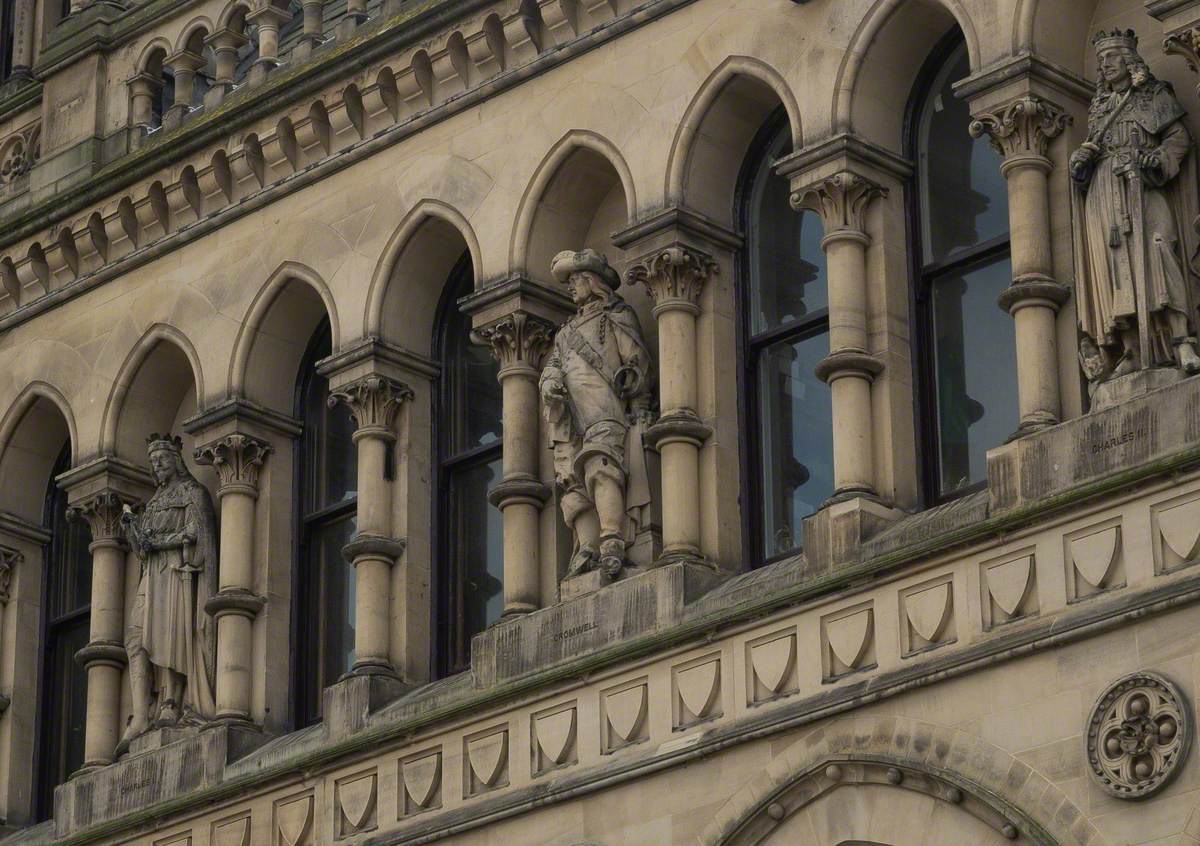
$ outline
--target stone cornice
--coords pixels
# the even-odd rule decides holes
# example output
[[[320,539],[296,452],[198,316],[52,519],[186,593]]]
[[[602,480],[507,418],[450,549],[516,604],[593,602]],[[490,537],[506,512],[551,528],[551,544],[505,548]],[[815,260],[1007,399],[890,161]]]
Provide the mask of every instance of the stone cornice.
[[[234,398],[222,402],[196,414],[182,423],[182,428],[185,433],[192,435],[211,429],[227,422],[246,421],[289,438],[298,438],[302,431],[302,424],[299,420],[242,398]]]
[[[630,226],[612,234],[612,241],[615,246],[623,249],[668,231],[682,231],[708,241],[715,245],[733,250],[740,249],[744,242],[742,235],[699,213],[682,206],[671,206],[643,217]]]
[[[69,492],[71,500],[89,495],[98,489],[113,487],[133,496],[152,492],[156,486],[152,476],[146,469],[114,456],[102,456],[72,468],[55,478],[56,484]]]
[[[1052,89],[1071,96],[1082,103],[1089,103],[1094,93],[1094,85],[1068,70],[1033,53],[1026,52],[1002,60],[982,69],[954,84],[953,89],[956,97],[968,100],[974,99],[994,89],[1025,77],[1035,80]]]
[[[454,0],[414,9],[367,26],[363,34],[334,49],[320,51],[315,60],[273,73],[263,86],[241,90],[217,108],[102,170],[92,179],[14,217],[2,227],[9,254],[0,258],[0,272],[23,280],[22,296],[31,295],[0,319],[0,332],[22,322],[263,206],[352,165],[401,140],[562,63],[690,3],[695,0],[651,0],[634,10],[572,37],[560,32],[561,41],[517,57],[501,71],[490,70],[459,94],[438,96],[430,105],[422,105],[419,91],[404,91],[403,115],[376,113],[370,126],[339,127],[334,149],[305,148],[304,158],[266,173],[254,161],[263,154],[246,146],[272,146],[272,156],[287,140],[269,134],[237,147],[241,129],[313,97],[375,64],[396,66],[392,72],[410,86],[412,71],[403,60],[404,51],[450,30],[465,13],[486,5],[489,0]],[[45,231],[64,219],[105,202],[111,208],[116,193],[137,181],[166,170],[178,175],[182,158],[208,149],[212,160],[220,158],[241,175],[233,193],[228,185],[206,197],[203,207],[182,205],[179,223],[173,213],[166,232],[158,231],[151,196],[126,196],[152,228],[135,249],[131,239],[120,254],[106,257],[98,266],[80,266],[79,257],[61,246],[63,233],[53,238]],[[296,136],[318,137],[307,109],[294,109]],[[330,119],[345,120],[347,106],[327,90],[325,107]],[[392,94],[378,90],[380,82],[365,87],[361,94],[396,106],[394,84]],[[195,196],[186,185],[163,182],[169,196]],[[195,174],[200,180],[213,179],[207,159],[196,162]],[[448,50],[440,49],[434,63],[450,63]],[[521,15],[515,13],[507,25],[523,27]],[[86,240],[90,233],[80,230],[72,238]],[[40,275],[54,273],[54,285]],[[34,268],[27,253],[40,257]],[[121,225],[112,217],[114,232]],[[287,164],[281,152],[277,162]]]
[[[547,311],[551,314],[559,312],[564,316],[574,312],[574,307],[564,290],[550,287],[522,276],[512,276],[507,278],[490,283],[459,299],[457,303],[462,312],[469,315],[479,315],[510,301],[525,304],[532,303],[542,307],[537,311]]]
[[[1161,21],[1169,15],[1180,10],[1193,6],[1200,8],[1200,0],[1147,0],[1145,6],[1147,14]]]
[[[776,165],[776,172],[782,177],[795,180],[830,163],[843,162],[851,165],[866,166],[890,175],[901,182],[907,180],[913,172],[913,163],[907,159],[870,141],[849,133],[842,133],[814,143],[800,150],[779,159]]]
[[[30,522],[10,512],[0,511],[0,537],[7,536],[17,537],[38,544],[44,544],[49,542],[51,538],[51,533],[43,527]]]
[[[4,88],[9,86],[0,87],[0,121],[4,121],[41,100],[43,88],[42,84],[35,80],[23,80],[4,93]]]
[[[318,374],[326,376],[344,371],[369,361],[378,361],[393,365],[401,370],[431,379],[435,378],[441,373],[441,367],[436,361],[402,347],[372,336],[360,340],[332,355],[317,362],[315,368]]]

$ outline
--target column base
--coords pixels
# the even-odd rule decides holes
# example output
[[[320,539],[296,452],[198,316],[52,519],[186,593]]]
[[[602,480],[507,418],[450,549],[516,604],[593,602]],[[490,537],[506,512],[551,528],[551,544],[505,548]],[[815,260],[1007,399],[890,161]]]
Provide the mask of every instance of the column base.
[[[389,668],[387,673],[357,673],[358,667],[322,692],[323,721],[331,738],[345,737],[358,731],[365,727],[371,715],[402,696],[411,689]]]
[[[870,496],[859,495],[827,502],[814,514],[803,520],[803,549],[812,574],[826,573],[861,561],[863,544],[888,526],[905,516],[903,512],[883,504],[873,492]]]
[[[1006,439],[1005,443],[1009,443],[1037,432],[1056,425],[1060,422],[1055,416],[1047,412],[1028,415],[1026,419],[1022,420],[1017,429]]]

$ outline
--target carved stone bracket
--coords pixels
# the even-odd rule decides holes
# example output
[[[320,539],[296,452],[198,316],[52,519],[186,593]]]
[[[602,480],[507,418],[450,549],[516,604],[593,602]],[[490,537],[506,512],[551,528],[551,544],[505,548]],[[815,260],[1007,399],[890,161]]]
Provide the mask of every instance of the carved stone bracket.
[[[219,474],[222,490],[237,487],[257,492],[260,471],[266,458],[272,450],[271,445],[254,437],[240,434],[231,434],[193,450],[197,464],[213,466]]]
[[[15,549],[0,546],[0,605],[6,605],[11,597],[11,585],[13,573],[16,568],[24,559],[23,553]]]
[[[1185,60],[1189,69],[1195,73],[1200,71],[1200,25],[1169,34],[1163,41],[1163,50],[1165,54],[1182,56]],[[1200,95],[1200,84],[1197,89]]]
[[[120,518],[126,504],[132,505],[134,501],[125,497],[113,490],[102,490],[83,500],[68,507],[67,512],[68,519],[79,520],[87,520],[94,542],[118,540],[122,538]]]
[[[402,382],[377,374],[369,374],[330,391],[328,406],[333,409],[339,402],[347,405],[360,430],[367,430],[391,432],[397,414],[402,403],[413,398],[414,392]]]
[[[488,345],[503,369],[521,366],[540,368],[543,359],[552,347],[555,327],[551,321],[522,311],[517,311],[497,321],[471,332],[474,342]]]
[[[1169,680],[1154,673],[1140,672],[1123,677],[1109,687],[1096,702],[1087,726],[1086,746],[1090,772],[1094,780],[1109,794],[1122,799],[1141,799],[1161,790],[1180,770],[1189,750],[1193,731],[1189,710],[1181,691]]]
[[[718,274],[719,266],[708,254],[681,243],[676,243],[639,259],[629,268],[626,275],[629,284],[643,284],[654,299],[658,310],[670,305],[687,304],[696,309],[700,294],[707,281]]]
[[[837,236],[856,235],[865,239],[865,221],[866,211],[873,199],[887,197],[887,189],[864,177],[849,171],[841,171],[793,192],[790,199],[792,207],[798,211],[809,210],[816,212],[822,219],[826,239]]]
[[[1009,103],[995,113],[981,114],[970,123],[968,130],[973,139],[987,136],[993,149],[1006,160],[1023,157],[1034,157],[1045,159],[1050,141],[1062,133],[1072,119],[1062,108],[1044,99],[1031,95],[1026,95]]]

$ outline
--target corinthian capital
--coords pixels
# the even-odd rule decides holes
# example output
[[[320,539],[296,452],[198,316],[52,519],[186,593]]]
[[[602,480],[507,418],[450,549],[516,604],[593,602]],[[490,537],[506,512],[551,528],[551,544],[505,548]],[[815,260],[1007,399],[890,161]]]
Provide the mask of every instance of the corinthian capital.
[[[1178,55],[1183,57],[1191,71],[1196,72],[1200,69],[1200,25],[1172,33],[1164,39],[1163,46],[1164,52],[1169,55]]]
[[[534,368],[540,367],[542,360],[552,347],[555,327],[551,321],[522,311],[517,311],[472,332],[472,340],[488,345],[502,369],[519,365],[527,365]]]
[[[23,561],[24,555],[18,550],[0,546],[0,605],[6,605],[11,597],[11,584],[13,572],[18,565]]]
[[[260,472],[266,458],[273,448],[269,444],[254,437],[234,433],[195,449],[194,458],[198,464],[212,466],[217,470],[222,488],[241,487],[257,490]]]
[[[873,200],[887,195],[887,189],[864,177],[849,171],[842,171],[793,192],[789,201],[795,210],[812,210],[821,217],[826,238],[836,234],[855,233],[865,238],[865,221],[867,208]]]
[[[968,127],[971,136],[977,139],[987,134],[991,147],[1005,159],[1016,156],[1035,156],[1044,158],[1050,141],[1059,135],[1071,121],[1071,117],[1055,104],[1033,95],[1026,95],[1009,103],[995,113],[982,114],[975,118]]]
[[[327,402],[331,409],[341,402],[348,407],[359,429],[380,429],[391,431],[401,404],[414,396],[413,391],[403,383],[379,374],[368,374],[331,391]]]
[[[67,507],[67,519],[87,521],[94,542],[119,539],[122,537],[120,518],[126,504],[132,505],[133,501],[110,489],[105,489]]]
[[[718,274],[719,266],[708,254],[683,244],[677,243],[644,256],[633,263],[627,272],[627,279],[632,285],[643,284],[655,301],[657,307],[672,304],[685,303],[695,307],[702,290],[707,281]]]

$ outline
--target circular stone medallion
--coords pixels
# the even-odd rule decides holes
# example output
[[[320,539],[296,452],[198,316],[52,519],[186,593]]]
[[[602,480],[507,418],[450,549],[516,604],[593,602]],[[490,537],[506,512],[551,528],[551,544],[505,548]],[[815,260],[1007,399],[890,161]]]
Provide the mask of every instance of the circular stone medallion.
[[[1091,713],[1086,736],[1086,750],[1092,776],[1110,795],[1124,799],[1141,799],[1151,795],[1166,785],[1179,770],[1187,755],[1191,741],[1192,727],[1187,704],[1178,688],[1167,679],[1154,673],[1140,672],[1119,679],[1100,696]]]

